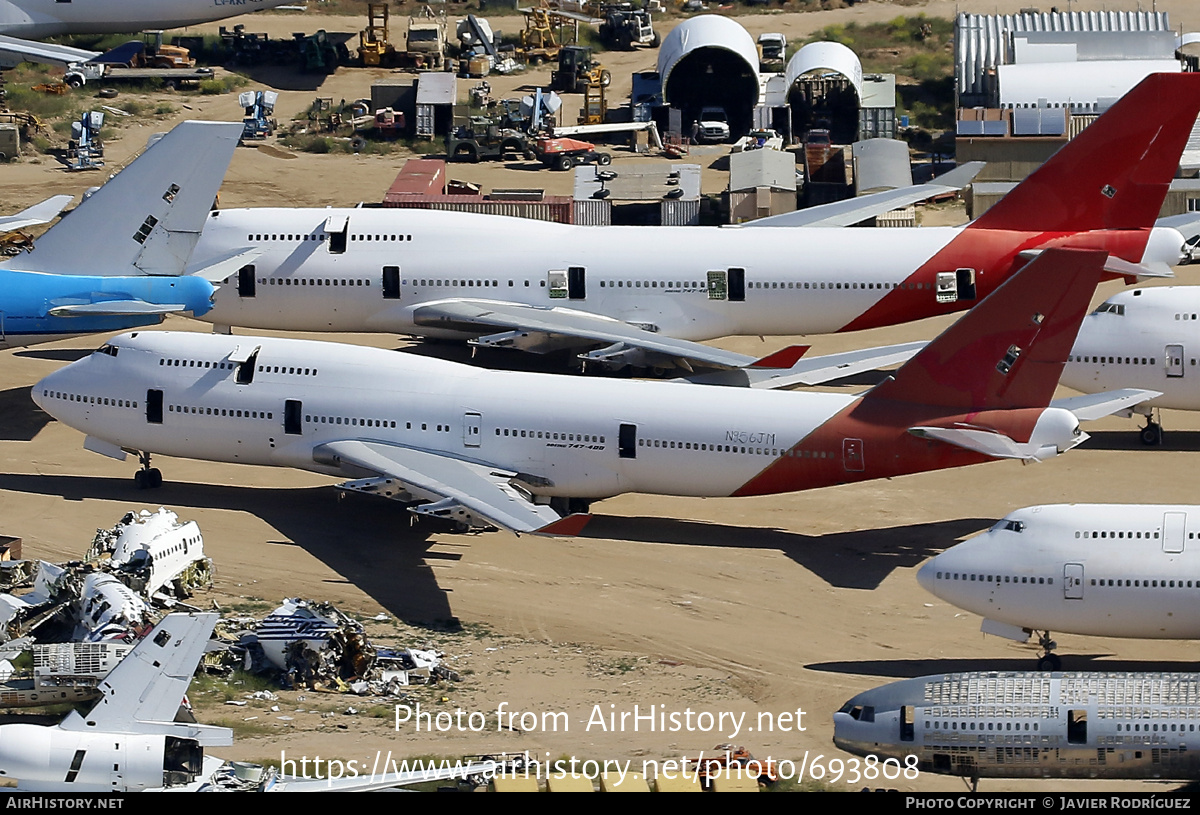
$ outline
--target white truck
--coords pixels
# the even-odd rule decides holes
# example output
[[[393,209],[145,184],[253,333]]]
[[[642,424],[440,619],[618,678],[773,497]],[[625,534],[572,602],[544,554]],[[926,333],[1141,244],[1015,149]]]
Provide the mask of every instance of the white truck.
[[[709,143],[720,143],[728,141],[731,134],[726,113],[723,107],[717,106],[705,106],[701,110],[698,122],[696,137],[698,141]]]

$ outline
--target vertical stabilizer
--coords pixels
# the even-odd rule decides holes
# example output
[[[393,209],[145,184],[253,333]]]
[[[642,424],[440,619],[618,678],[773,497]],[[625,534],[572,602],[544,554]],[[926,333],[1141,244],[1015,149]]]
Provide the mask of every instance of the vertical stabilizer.
[[[972,224],[969,229],[997,229],[1036,232],[1080,232],[1088,230],[1146,228],[1154,226],[1183,150],[1200,113],[1200,75],[1189,73],[1156,73],[1148,76]]]
[[[188,121],[180,124],[148,147],[143,153],[38,240],[33,251],[5,265],[6,269],[61,274],[118,276],[182,274],[205,223],[242,132],[242,124]]]
[[[173,721],[219,617],[214,613],[177,613],[166,616],[111,672],[98,687],[103,696],[85,717],[71,715],[61,724],[63,728],[103,732],[143,732],[138,723],[165,723]]]
[[[968,410],[1046,407],[1050,402],[1092,296],[1102,276],[1107,253],[1098,250],[1048,249],[955,323],[865,397]]]

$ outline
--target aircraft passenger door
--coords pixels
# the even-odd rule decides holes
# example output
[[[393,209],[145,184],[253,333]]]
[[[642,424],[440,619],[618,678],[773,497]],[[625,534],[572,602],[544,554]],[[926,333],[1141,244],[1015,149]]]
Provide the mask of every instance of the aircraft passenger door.
[[[162,424],[163,420],[163,391],[158,389],[148,389],[146,397],[146,419],[148,423]]]
[[[256,296],[256,281],[255,277],[256,269],[255,265],[247,265],[239,268],[237,283],[237,289],[239,297],[248,298],[252,298]]]
[[[572,300],[583,300],[586,296],[586,271],[584,267],[569,267],[567,273],[567,278],[568,298]]]
[[[286,400],[284,411],[284,430],[285,434],[294,435],[302,435],[302,400]]]
[[[401,285],[400,268],[397,266],[384,266],[382,269],[382,290],[384,299],[401,299]]]
[[[348,216],[331,216],[325,221],[324,230],[328,238],[328,251],[332,254],[341,254],[346,252],[348,237]]]
[[[745,268],[728,268],[728,300],[732,302],[745,302]]]
[[[473,447],[478,448],[481,444],[481,414],[477,412],[465,412],[463,419],[463,442],[465,447]]]
[[[1184,376],[1184,346],[1180,344],[1166,345],[1164,354],[1166,365],[1166,374],[1168,378],[1180,378]]]
[[[1183,552],[1185,544],[1186,513],[1180,512],[1165,512],[1163,518],[1163,535],[1162,552],[1170,554],[1177,554]]]
[[[618,444],[619,457],[623,459],[637,459],[637,424],[623,423],[619,425]]]
[[[1064,565],[1064,598],[1069,600],[1074,599],[1083,599],[1083,594],[1084,568],[1082,564],[1068,563]]]
[[[863,441],[860,439],[847,438],[843,440],[843,460],[845,470],[849,472],[860,472],[864,471],[864,458]]]

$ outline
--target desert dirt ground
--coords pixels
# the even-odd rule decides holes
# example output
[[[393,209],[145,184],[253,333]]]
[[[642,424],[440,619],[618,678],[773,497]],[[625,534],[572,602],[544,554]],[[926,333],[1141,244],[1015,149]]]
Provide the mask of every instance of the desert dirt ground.
[[[225,605],[238,598],[313,597],[368,616],[382,612],[409,625],[430,626],[424,637],[460,658],[466,681],[421,698],[438,710],[488,714],[485,732],[415,733],[410,725],[395,729],[390,714],[328,718],[298,712],[316,706],[312,696],[284,695],[283,714],[208,709],[208,721],[258,717],[224,756],[249,759],[278,758],[278,752],[366,761],[380,751],[399,756],[516,750],[593,759],[670,758],[737,740],[764,757],[833,756],[831,715],[850,695],[891,680],[946,671],[1033,668],[1035,649],[981,635],[978,620],[922,592],[914,577],[922,561],[1019,507],[1052,502],[1195,502],[1193,457],[1200,454],[1200,415],[1165,412],[1166,446],[1156,450],[1139,445],[1133,420],[1111,419],[1089,424],[1090,442],[1059,459],[1030,466],[1007,462],[796,494],[744,499],[700,499],[628,495],[595,504],[596,518],[581,537],[563,540],[495,533],[458,536],[411,525],[405,510],[382,501],[338,500],[330,479],[298,472],[155,457],[167,483],[153,494],[134,490],[132,461],[122,464],[84,451],[80,434],[52,420],[33,405],[29,389],[39,378],[101,344],[95,336],[0,354],[0,533],[23,537],[25,556],[54,560],[77,558],[94,532],[133,508],[166,506],[199,523],[217,570],[216,598]],[[248,148],[239,150],[221,193],[221,206],[341,205],[381,199],[404,157],[296,154],[290,159]],[[1066,669],[1195,670],[1197,644],[1058,636]],[[1014,11],[1024,2],[933,2],[902,6],[872,2],[839,11],[742,17],[750,31],[782,30],[792,38],[836,21],[889,19],[897,14]],[[631,712],[634,706],[747,715],[753,733],[606,731],[587,722],[597,704],[602,712]],[[0,207],[6,214],[58,192],[78,193],[95,179],[65,174],[47,159],[0,166]],[[814,354],[932,337],[948,319],[844,336],[726,340],[720,346],[758,354],[798,340],[814,344]],[[280,89],[279,120],[304,110],[315,95],[357,99],[382,72],[343,69],[317,87],[289,87],[296,78],[266,73],[250,84]],[[492,186],[540,186],[563,193],[569,175],[513,167],[456,165],[452,176]],[[568,712],[568,732],[496,730],[494,712],[504,703],[510,712]],[[1168,785],[1101,782],[987,781],[988,790],[1166,790]],[[240,119],[235,97],[186,96],[173,118]],[[114,166],[140,149],[147,135],[171,125],[172,118],[126,127],[107,149]],[[259,15],[246,28],[283,34],[317,25],[294,15]],[[1200,7],[1186,0],[1157,2],[1185,30],[1200,29]],[[804,730],[764,732],[756,727],[759,713],[779,716],[799,709]],[[887,784],[902,789],[962,791],[959,779],[929,777]],[[653,54],[638,52],[613,59],[618,89],[622,75],[653,63]],[[396,336],[321,336],[389,348],[407,345]],[[362,19],[322,17],[324,28],[357,32]],[[171,318],[168,329],[205,331],[203,324]],[[1114,8],[1115,3],[1075,3],[1072,9]],[[470,635],[442,636],[457,621]],[[1179,281],[1191,282],[1195,273],[1182,267]],[[358,703],[338,698],[323,709]],[[1097,301],[1119,289],[1106,283]]]

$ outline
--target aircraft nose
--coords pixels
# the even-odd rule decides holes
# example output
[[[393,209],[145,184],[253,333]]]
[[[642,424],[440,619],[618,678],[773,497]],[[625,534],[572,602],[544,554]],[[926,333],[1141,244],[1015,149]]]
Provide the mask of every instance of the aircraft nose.
[[[919,568],[917,575],[917,579],[922,588],[931,593],[936,595],[935,586],[935,571],[937,567],[936,557],[928,561]]]

